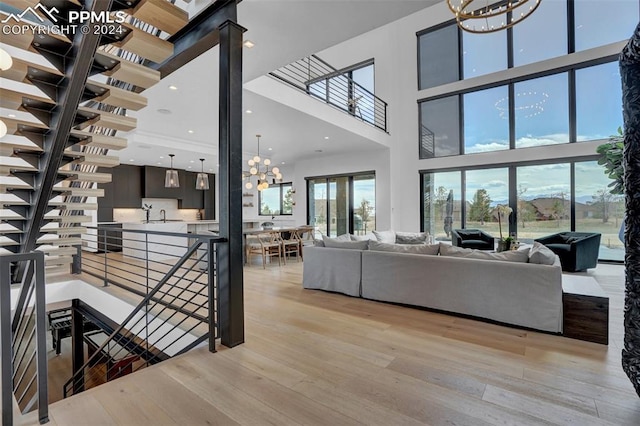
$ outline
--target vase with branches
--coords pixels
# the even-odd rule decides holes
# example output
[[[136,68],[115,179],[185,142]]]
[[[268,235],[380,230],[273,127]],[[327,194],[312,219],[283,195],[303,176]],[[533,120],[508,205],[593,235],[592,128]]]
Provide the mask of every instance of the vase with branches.
[[[503,237],[502,225],[503,220],[507,221],[513,210],[512,208],[507,205],[502,204],[498,204],[495,209],[498,220],[500,237],[497,250],[498,252],[510,250],[513,239],[511,236]]]

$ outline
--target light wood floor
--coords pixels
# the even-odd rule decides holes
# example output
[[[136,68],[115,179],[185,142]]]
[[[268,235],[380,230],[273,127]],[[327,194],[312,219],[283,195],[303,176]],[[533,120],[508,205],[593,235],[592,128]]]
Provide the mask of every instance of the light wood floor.
[[[367,424],[372,425],[518,425],[522,424],[621,425],[640,425],[640,400],[620,367],[624,286],[623,267],[600,264],[593,274],[611,297],[611,321],[610,346],[606,346],[455,317],[301,288],[302,264],[291,263],[285,267],[245,268],[246,343],[233,349],[222,348],[217,354],[197,350],[54,404],[50,406],[51,425],[126,424],[130,425],[193,424],[291,425],[296,424],[333,425]]]

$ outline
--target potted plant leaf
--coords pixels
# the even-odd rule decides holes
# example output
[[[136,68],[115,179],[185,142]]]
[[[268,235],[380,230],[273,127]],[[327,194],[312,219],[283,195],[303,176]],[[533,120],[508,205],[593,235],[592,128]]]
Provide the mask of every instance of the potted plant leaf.
[[[611,135],[608,142],[597,147],[597,153],[601,156],[598,160],[598,164],[604,166],[605,170],[604,172],[609,178],[613,180],[608,186],[610,193],[616,195],[624,195],[624,168],[623,163],[624,137],[622,127],[618,127],[616,135]],[[624,219],[619,230],[619,239],[624,243]]]

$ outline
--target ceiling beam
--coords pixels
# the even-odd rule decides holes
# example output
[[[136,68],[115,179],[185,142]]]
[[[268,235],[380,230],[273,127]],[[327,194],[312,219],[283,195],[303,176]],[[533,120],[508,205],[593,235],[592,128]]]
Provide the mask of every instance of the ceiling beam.
[[[237,22],[237,5],[242,0],[217,0],[189,21],[187,25],[168,39],[174,46],[174,54],[161,63],[156,63],[146,60],[145,65],[161,72],[161,78],[164,78],[197,57],[219,44],[220,39],[219,28],[225,21]]]

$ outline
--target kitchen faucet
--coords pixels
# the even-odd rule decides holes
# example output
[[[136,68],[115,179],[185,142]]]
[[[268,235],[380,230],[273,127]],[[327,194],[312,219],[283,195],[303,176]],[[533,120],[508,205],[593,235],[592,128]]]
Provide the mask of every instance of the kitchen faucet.
[[[164,223],[166,223],[166,210],[162,209],[160,211],[161,218]]]

